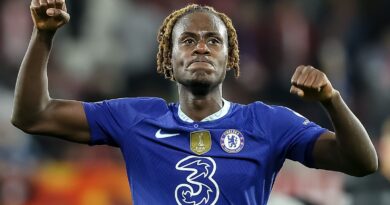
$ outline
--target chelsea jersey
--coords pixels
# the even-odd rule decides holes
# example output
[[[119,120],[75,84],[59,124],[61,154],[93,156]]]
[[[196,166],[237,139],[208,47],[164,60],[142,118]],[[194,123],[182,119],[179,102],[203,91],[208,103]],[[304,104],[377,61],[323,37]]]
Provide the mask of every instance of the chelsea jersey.
[[[179,104],[175,103],[168,104],[161,98],[122,98],[92,103],[83,103],[90,129],[91,138],[90,145],[105,144],[119,147],[122,152],[125,162],[134,205],[261,205],[266,204],[276,176],[286,158],[297,161],[309,167],[313,167],[312,150],[316,140],[325,130],[297,113],[285,107],[267,105],[261,102],[245,105],[224,101],[223,109],[199,122],[194,122],[181,111]]]

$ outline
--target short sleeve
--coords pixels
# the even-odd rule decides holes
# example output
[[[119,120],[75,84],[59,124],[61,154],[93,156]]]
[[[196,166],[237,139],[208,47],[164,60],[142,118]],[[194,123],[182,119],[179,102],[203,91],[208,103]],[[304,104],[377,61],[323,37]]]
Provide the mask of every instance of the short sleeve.
[[[83,105],[89,126],[91,138],[90,145],[96,145],[105,144],[113,146],[120,146],[124,131],[135,121],[137,114],[132,107],[129,99],[116,99],[114,100],[107,100],[99,102],[84,102]]]
[[[272,135],[274,139],[274,146],[276,146],[276,150],[284,157],[301,163],[308,167],[314,167],[313,152],[314,145],[317,139],[320,135],[327,130],[314,123],[310,121],[298,113],[288,108],[279,106],[275,106],[272,113],[271,128]]]

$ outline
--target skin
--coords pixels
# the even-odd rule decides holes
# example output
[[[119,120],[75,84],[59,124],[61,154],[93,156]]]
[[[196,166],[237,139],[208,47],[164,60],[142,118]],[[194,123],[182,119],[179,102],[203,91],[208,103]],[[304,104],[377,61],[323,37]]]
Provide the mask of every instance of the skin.
[[[34,29],[28,49],[21,65],[16,84],[14,107],[12,122],[15,126],[28,133],[46,135],[81,143],[88,143],[90,139],[89,129],[82,103],[78,101],[63,100],[51,98],[48,91],[47,70],[47,63],[52,45],[53,38],[57,29],[67,23],[69,19],[64,0],[33,0],[31,4],[31,11],[34,24]],[[172,57],[171,62],[178,88],[180,104],[183,112],[193,120],[198,121],[220,110],[223,105],[222,96],[222,83],[228,70],[228,48],[226,27],[220,19],[214,15],[202,12],[197,12],[183,16],[174,27],[172,39]],[[291,93],[303,99],[321,103],[328,113],[333,123],[335,132],[326,132],[319,137],[314,146],[313,155],[316,167],[324,169],[339,171],[356,176],[363,176],[375,172],[378,167],[376,151],[364,127],[347,106],[339,93],[332,85],[324,73],[312,67],[313,66],[297,66],[291,80]]]
[[[228,41],[226,28],[221,20],[217,17],[208,13],[202,12],[197,12],[182,17],[177,23],[173,29],[172,38],[173,45],[172,50],[172,58],[171,62],[173,69],[173,74],[178,86],[179,97],[179,101],[181,105],[182,111],[196,121],[199,121],[222,108],[222,83],[226,75],[228,59]]]
[[[389,181],[390,179],[390,132],[384,130],[382,133],[382,135],[379,142],[379,148],[381,164],[380,170],[381,174],[387,178]],[[388,121],[388,125],[390,125],[390,121]]]
[[[345,103],[340,94],[332,85],[324,73],[310,66],[298,66],[291,80],[291,84],[290,93],[295,94],[304,100],[320,102],[326,110],[329,115],[336,133],[328,132],[322,134],[317,140],[313,149],[313,156],[316,167],[322,169],[338,171],[354,176],[365,176],[378,170],[378,158],[374,147],[364,127],[358,119],[352,112]]]
[[[28,48],[20,68],[16,84],[15,93],[14,108],[11,121],[15,126],[28,133],[53,136],[72,141],[82,143],[88,143],[90,139],[89,128],[83,108],[82,103],[77,101],[53,99],[50,96],[48,90],[47,65],[52,44],[55,33],[58,29],[69,21],[70,17],[67,12],[64,0],[32,0],[30,7],[31,14],[34,24],[34,28]]]

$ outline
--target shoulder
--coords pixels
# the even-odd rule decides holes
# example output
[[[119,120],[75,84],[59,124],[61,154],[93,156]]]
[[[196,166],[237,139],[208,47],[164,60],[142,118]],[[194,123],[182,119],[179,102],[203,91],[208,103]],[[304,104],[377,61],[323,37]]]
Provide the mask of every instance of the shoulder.
[[[100,102],[100,103],[104,102],[109,104],[112,105],[124,105],[128,104],[135,105],[140,103],[153,104],[158,103],[162,103],[166,104],[166,101],[163,99],[155,97],[124,97],[126,98],[121,98],[109,99],[101,101]]]
[[[231,112],[234,117],[245,124],[245,126],[251,126],[251,129],[262,130],[266,129],[270,120],[269,118],[270,114],[274,108],[271,106],[264,103],[260,101],[259,101],[254,102],[249,104],[245,104],[233,103],[232,104]]]
[[[241,107],[241,109],[248,112],[252,112],[254,114],[258,116],[271,115],[281,111],[282,110],[287,109],[289,109],[282,106],[266,104],[266,103],[260,101],[256,101],[247,105],[242,105],[238,104],[238,107]]]
[[[145,106],[148,107],[152,106],[165,105],[166,107],[166,102],[164,99],[153,97],[136,97],[132,98],[128,97],[126,98],[122,98],[110,99],[99,102],[96,103],[105,103],[109,106],[113,107],[118,106],[126,106],[139,107],[141,106],[145,108]]]
[[[273,117],[289,116],[294,117],[305,118],[305,117],[293,110],[285,106],[279,105],[271,105],[260,101],[257,101],[248,105],[247,106],[252,110],[259,114],[267,115],[267,117]]]
[[[147,113],[151,113],[166,112],[168,109],[167,103],[164,99],[153,97],[137,97],[133,98],[121,98],[104,100],[99,102],[91,103],[84,103],[86,104],[93,107],[102,107],[110,111],[111,112],[119,112],[124,114],[125,113],[130,112]]]
[[[307,119],[303,116],[289,108],[284,106],[278,105],[271,105],[260,101],[257,101],[247,105],[236,104],[237,109],[242,110],[244,116],[253,120],[255,124],[261,127],[267,127],[269,128],[274,126],[279,127],[281,125],[286,126],[290,126],[295,124],[304,122],[306,123]]]
[[[241,113],[242,115],[243,116],[253,118],[257,118],[261,115],[260,114],[268,113],[272,107],[272,106],[266,104],[260,101],[258,101],[248,104],[243,104],[232,102],[231,103],[231,112],[234,113]]]

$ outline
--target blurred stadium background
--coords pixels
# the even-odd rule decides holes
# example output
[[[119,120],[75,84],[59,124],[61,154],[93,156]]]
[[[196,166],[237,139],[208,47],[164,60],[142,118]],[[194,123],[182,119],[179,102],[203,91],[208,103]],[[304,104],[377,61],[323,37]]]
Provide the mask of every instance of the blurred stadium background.
[[[232,19],[238,32],[241,55],[241,78],[235,79],[230,74],[224,85],[225,99],[242,103],[260,100],[269,103],[289,106],[322,126],[332,128],[319,103],[304,103],[289,93],[290,77],[298,64],[310,64],[325,71],[335,87],[340,90],[345,100],[367,128],[380,155],[381,171],[367,178],[356,178],[333,172],[311,170],[291,162],[286,163],[277,179],[271,199],[270,205],[316,204],[321,205],[376,204],[390,204],[390,139],[390,0],[273,0],[253,1],[226,0],[220,1],[194,0],[193,3],[208,4],[229,15]],[[26,50],[32,29],[32,24],[29,11],[30,0],[0,0],[0,195],[0,205],[115,205],[130,204],[130,197],[123,161],[118,149],[105,146],[92,147],[70,143],[40,136],[31,137],[13,127],[9,122],[12,109],[13,91],[19,65]],[[68,9],[71,15],[71,22],[57,33],[49,67],[50,90],[52,97],[93,101],[126,96],[158,96],[173,102],[177,99],[175,85],[155,73],[155,56],[157,52],[156,33],[163,19],[171,10],[180,8],[190,2],[181,0],[67,0]]]

